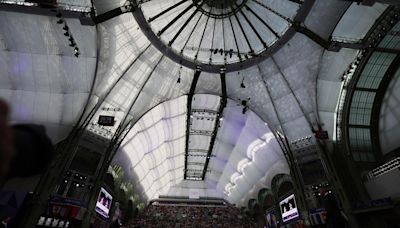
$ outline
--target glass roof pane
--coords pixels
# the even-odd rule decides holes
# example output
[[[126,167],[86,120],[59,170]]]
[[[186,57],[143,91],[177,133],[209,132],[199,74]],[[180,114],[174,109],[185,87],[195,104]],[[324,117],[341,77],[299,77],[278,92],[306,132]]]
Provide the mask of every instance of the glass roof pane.
[[[153,0],[141,4],[141,9],[153,32],[164,44],[166,48],[170,48],[177,54],[182,57],[183,56],[192,61],[210,64],[225,64],[241,62],[253,57],[258,54],[266,50],[267,45],[270,46],[282,36],[288,29],[291,25],[291,21],[295,16],[301,5],[288,0],[282,1],[252,0],[207,1],[185,1],[163,0]]]

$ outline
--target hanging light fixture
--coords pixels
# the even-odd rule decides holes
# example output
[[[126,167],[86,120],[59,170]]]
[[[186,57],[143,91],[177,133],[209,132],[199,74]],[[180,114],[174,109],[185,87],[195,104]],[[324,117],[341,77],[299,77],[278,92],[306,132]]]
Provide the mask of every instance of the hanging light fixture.
[[[178,83],[182,82],[181,81],[181,71],[182,67],[181,65],[179,69],[177,82]]]

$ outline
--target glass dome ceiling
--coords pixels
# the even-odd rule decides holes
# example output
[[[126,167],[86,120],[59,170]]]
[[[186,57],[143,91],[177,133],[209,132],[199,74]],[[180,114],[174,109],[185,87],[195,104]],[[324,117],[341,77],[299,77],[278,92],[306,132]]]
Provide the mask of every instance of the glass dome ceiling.
[[[161,51],[174,55],[178,62],[185,60],[201,65],[224,66],[237,63],[241,64],[250,59],[261,59],[271,50],[280,46],[286,42],[282,37],[288,32],[296,18],[302,5],[301,1],[278,0],[184,0],[153,0],[144,2],[140,5],[141,13],[147,23],[142,29],[151,31],[154,38],[161,40]]]
[[[332,34],[337,37],[347,37],[357,40],[362,39],[374,22],[385,11],[385,6],[376,4],[372,9],[341,1],[252,0],[240,1],[144,0],[133,13],[124,13],[92,27],[81,26],[79,19],[65,19],[80,46],[80,58],[74,57],[56,17],[4,11],[0,16],[0,89],[1,98],[12,104],[11,120],[16,123],[29,122],[44,124],[55,143],[63,140],[80,118],[90,122],[85,130],[111,140],[115,136],[127,136],[119,151],[137,160],[136,156],[143,157],[143,163],[134,163],[123,166],[138,191],[143,190],[150,200],[157,195],[188,196],[191,189],[199,189],[201,196],[222,197],[239,205],[247,205],[248,199],[256,197],[260,188],[271,188],[269,184],[274,175],[288,172],[287,165],[271,133],[281,132],[290,142],[312,134],[311,125],[322,122],[328,130],[333,129],[337,98],[341,84],[340,77],[357,54],[357,50],[344,48],[337,52],[326,50],[304,34],[295,32],[293,24],[298,23],[326,39]],[[209,148],[210,131],[218,119],[214,114],[225,89],[228,101],[220,128],[217,133],[204,181],[190,180],[202,177],[205,158],[192,156],[186,162],[182,155],[186,150],[186,139],[190,140],[187,149],[188,155],[196,155]],[[99,15],[125,5],[124,0],[93,0]],[[97,122],[99,114],[115,116],[115,127],[101,128]],[[268,34],[271,40],[262,39],[267,45],[266,49],[244,16],[246,16],[262,38]],[[275,37],[272,31],[247,8],[259,15],[281,37]],[[196,73],[196,66],[200,66],[201,72],[196,87],[191,90]],[[226,67],[226,83],[219,79],[221,66]],[[201,173],[187,172],[191,178],[185,179],[185,163],[192,171],[201,169]],[[192,94],[197,98],[188,111],[188,94]],[[349,6],[354,16],[340,20]],[[199,94],[215,95],[215,99],[200,99]],[[247,101],[248,114],[243,114],[242,100]],[[167,11],[149,23],[149,18]],[[256,54],[250,55],[248,41]],[[240,61],[237,48],[244,53]],[[150,179],[139,179],[148,173]],[[157,33],[164,28],[164,32],[157,38]],[[351,26],[356,22],[364,26]],[[167,45],[176,36],[174,43]]]

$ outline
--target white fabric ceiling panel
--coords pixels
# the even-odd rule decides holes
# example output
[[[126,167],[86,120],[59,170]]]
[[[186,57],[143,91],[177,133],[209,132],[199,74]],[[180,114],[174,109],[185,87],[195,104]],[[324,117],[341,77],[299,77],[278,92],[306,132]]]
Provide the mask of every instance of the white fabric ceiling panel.
[[[96,31],[95,27],[82,28],[78,19],[67,19],[68,30],[73,36],[80,49],[80,58],[73,57],[73,48],[68,45],[68,37],[62,35],[65,31],[61,28],[66,24],[56,24],[58,18],[31,14],[24,14],[12,12],[3,12],[0,16],[0,89],[1,97],[10,103],[12,111],[11,118],[15,123],[26,122],[43,124],[51,134],[49,135],[55,143],[62,140],[68,133],[77,120],[87,100],[93,81],[96,62]]]
[[[267,23],[268,23],[273,30],[279,35],[281,35],[287,30],[289,26],[289,22],[270,11],[267,11],[262,7],[254,1],[250,1],[252,2],[249,2],[249,8],[250,8]],[[262,2],[266,2],[265,0]]]
[[[240,52],[244,53],[248,53],[252,50],[249,48],[251,48],[246,41],[246,38],[250,40],[254,40],[256,39],[251,39],[252,37],[256,38],[256,36],[254,36],[254,33],[249,33],[248,37],[245,37],[245,36],[242,31],[237,19],[235,17],[231,17],[229,21],[229,22],[231,26],[235,32],[234,36],[231,36],[236,38],[235,46],[232,47],[234,48],[229,48],[229,50],[237,47]],[[241,21],[244,21],[244,18],[242,18]],[[262,48],[261,44],[260,47],[261,48]]]
[[[239,128],[240,134],[230,148],[229,146],[224,146],[231,151],[224,156],[229,155],[228,161],[222,173],[219,181],[216,187],[218,191],[222,191],[230,202],[237,202],[246,195],[255,183],[266,174],[268,170],[275,166],[275,164],[281,161],[286,163],[285,159],[275,138],[266,125],[257,115],[250,111],[249,113],[240,117],[246,122],[243,127]],[[225,135],[224,130],[225,124],[229,125],[230,113],[225,111],[224,125],[222,126],[221,135]],[[212,170],[218,165],[224,162],[224,161],[210,163]],[[223,143],[217,142],[217,147],[219,151],[224,148]],[[229,101],[227,108],[236,106],[229,105]],[[219,157],[210,159],[213,160]]]
[[[295,92],[294,90],[294,94],[299,102],[303,111],[307,114],[311,113],[315,113],[316,109],[316,84],[314,83],[309,87],[308,88],[304,87],[296,90]]]
[[[286,84],[283,78],[282,74],[278,73],[278,74],[271,75],[264,79],[265,80],[269,90],[270,94],[270,95],[273,100],[278,99],[287,94],[290,93],[290,89],[289,88]]]
[[[203,52],[207,53],[211,53],[206,51],[198,49],[195,47],[200,47],[202,45],[203,41],[202,39],[198,39],[198,37],[202,37],[202,35],[204,40],[203,31],[208,28],[209,18],[202,14],[200,15],[196,15],[196,18],[192,19],[191,24],[187,25],[187,29],[191,29],[195,28],[195,29],[191,31],[186,32],[182,33],[185,34],[186,40],[182,39],[181,41],[175,41],[175,45],[177,43],[181,43],[180,48],[176,48],[176,50],[181,50],[184,56],[193,59],[195,59],[199,57],[199,53]]]
[[[200,41],[199,39],[195,40],[196,42],[197,43],[193,43],[193,36],[192,31],[198,33],[196,34],[200,34],[203,30],[200,30],[202,26],[195,27],[200,24],[196,23],[201,19],[205,19],[207,17],[200,17],[204,15],[200,14],[195,14],[195,15],[184,28],[181,34],[183,35],[178,36],[172,44],[171,46],[176,50],[178,50],[182,51],[186,50],[185,55],[190,56],[191,56],[192,59],[196,53],[196,51],[189,51],[191,46],[192,47],[198,46],[198,44]],[[167,31],[175,31],[170,35],[166,36],[167,42],[172,41],[175,35],[175,32],[179,30],[184,24],[188,18],[195,10],[193,9],[186,13],[187,17],[184,17],[180,18],[183,24],[179,23],[180,24],[176,23]],[[190,43],[190,44],[186,42],[188,39],[192,39],[192,43]],[[193,31],[193,28],[197,28],[197,31]]]
[[[190,137],[189,148],[192,149],[204,149],[208,150],[210,141],[210,136],[201,135],[197,135],[193,134]]]
[[[199,80],[197,83],[196,89],[195,93],[200,94],[206,94],[221,95],[221,80],[218,74],[213,74],[205,72],[202,72],[200,76]]]
[[[123,5],[128,1],[124,0],[115,0],[111,1],[107,0],[93,0],[93,4],[95,8],[97,14],[101,14],[109,11],[119,7]]]
[[[65,32],[62,28],[65,24],[57,24],[56,22],[59,18],[46,16],[32,15],[10,12],[3,12],[0,16],[0,33],[7,49],[8,50],[24,53],[62,55],[73,56],[73,48],[69,47],[68,37],[64,36],[63,33]],[[69,33],[72,34],[80,50],[81,57],[90,57],[92,58],[96,56],[96,29],[93,27],[82,27],[78,19],[65,19],[69,28]],[[29,39],[24,38],[29,36]]]
[[[317,105],[319,113],[319,118],[320,122],[324,124],[324,129],[326,129],[330,138],[334,136],[333,131],[334,133],[336,127],[334,121],[335,117],[335,113],[337,105],[338,99],[331,99],[333,98],[337,98],[339,95],[342,83],[341,78],[343,74],[348,68],[349,64],[356,58],[358,51],[356,50],[342,48],[339,52],[335,52],[325,51],[323,55],[320,72],[318,76],[317,89]]]
[[[224,36],[224,24],[225,26],[224,20],[215,20],[215,23],[213,33],[213,38],[211,43],[212,45],[211,49],[224,49],[225,45],[226,47]],[[214,54],[213,57],[213,62],[216,64],[223,64],[224,62],[224,58],[223,54]],[[234,57],[233,55],[232,60],[236,60],[238,59],[235,55]]]
[[[325,80],[329,81],[338,82],[343,74],[347,69],[352,61],[355,59],[358,52],[358,50],[343,48],[338,52],[335,52],[325,51],[323,55],[321,66],[321,69],[318,76],[318,80]]]
[[[210,161],[209,166],[214,168],[210,171],[213,173],[218,173],[218,175],[222,174],[224,168],[227,162],[227,160],[220,158],[222,157],[217,156],[210,159]],[[206,176],[207,178],[207,175]]]
[[[251,175],[249,171],[249,174],[243,174],[241,177],[237,178],[235,182],[234,181],[235,186],[234,188],[242,195],[243,195],[249,191],[251,187],[251,180],[247,181],[247,177],[251,177],[248,175]],[[256,176],[255,178],[257,178]]]
[[[211,58],[212,53],[209,51],[212,47],[213,43],[213,39],[214,35],[213,30],[214,32],[214,26],[210,26],[215,24],[216,19],[212,18],[209,18],[205,28],[204,33],[203,40],[199,46],[199,49],[197,55],[198,55],[197,58],[201,60],[202,59],[207,60],[210,58]]]
[[[268,3],[269,7],[275,11],[278,12],[282,13],[285,17],[291,18],[295,16],[299,7],[299,4],[291,1],[273,0],[266,0],[262,1],[258,0],[256,1],[264,2],[265,4]]]
[[[333,0],[325,0],[321,1],[316,1],[313,6],[311,11],[307,17],[305,21],[305,26],[316,33],[327,41],[334,29],[341,17],[347,9],[351,4],[350,2],[341,1]]]
[[[130,112],[128,111],[136,97],[140,94],[142,86],[151,75],[153,70],[156,66],[157,61],[161,58],[161,54],[154,48],[151,48],[139,57],[121,80],[116,84],[114,88],[106,99],[106,101],[121,109],[126,112]]]
[[[260,117],[255,113],[253,112],[252,114],[247,116],[247,124],[245,125],[250,125],[253,133],[255,135],[260,139],[265,140],[269,140],[272,136],[273,138],[273,134],[269,132],[267,134],[264,127],[269,126],[265,123],[259,122],[260,121]]]
[[[89,0],[57,0],[57,4],[62,5],[68,5],[74,7],[72,6],[79,7],[86,7],[90,9],[92,5],[91,1]]]
[[[286,122],[282,126],[286,137],[290,140],[288,141],[296,140],[312,134],[310,125],[304,117],[305,116],[301,116],[296,119]]]
[[[2,71],[1,84],[1,88],[16,89],[30,91],[37,91],[53,93],[89,93],[94,73],[95,59],[89,58],[85,58],[79,59],[74,57],[62,56],[51,56],[16,52],[0,51],[0,55],[2,58],[2,64],[4,64],[0,71]]]
[[[160,194],[166,194],[170,185],[177,183],[178,180],[183,179],[185,136],[186,103],[187,97],[184,96],[164,103],[151,110],[137,123],[128,134],[121,146],[120,151],[126,153],[132,165],[132,169],[138,178],[134,181],[142,187],[148,199],[151,199]]]
[[[335,40],[347,42],[356,42],[364,38],[367,33],[376,20],[384,11],[387,7],[387,5],[376,3],[372,6],[365,6],[353,3],[348,9],[343,16],[337,25],[332,35],[333,39]]]
[[[165,101],[176,98],[185,94],[187,94],[190,88],[191,79],[193,78],[194,71],[187,68],[180,69],[180,66],[171,60],[164,57],[158,64],[139,96],[133,110],[134,114],[134,120],[136,120],[148,110]],[[177,78],[180,70],[182,79],[180,83],[177,83]],[[164,82],[161,85],[160,82]]]
[[[219,130],[218,139],[220,141],[226,144],[227,144],[227,146],[231,145],[235,145],[237,139],[240,135],[241,130],[244,126],[245,124],[246,123],[233,121],[229,119],[229,114],[232,113],[225,109],[224,114],[224,119],[222,125]],[[239,111],[242,116],[244,114],[241,114],[241,111]]]
[[[227,161],[230,155],[230,154],[234,147],[234,144],[230,144],[217,138],[216,142],[215,143],[213,151],[213,155],[217,157],[216,158],[223,161]],[[211,161],[213,160],[212,158]],[[221,134],[223,134],[222,132]],[[221,168],[220,166],[219,168]]]
[[[238,14],[237,17],[241,24],[244,32],[245,33],[253,51],[256,53],[261,51],[256,51],[259,50],[263,50],[264,48],[263,44],[262,43],[256,34],[254,33],[252,28],[246,19],[242,14]],[[242,36],[243,32],[241,32],[242,37],[240,38],[242,42],[246,42],[246,38]],[[236,31],[242,31],[239,27]],[[246,44],[246,48],[248,46],[247,42]],[[237,23],[237,20],[234,21]]]
[[[124,14],[103,23],[98,26],[102,39],[101,46],[101,50],[99,58],[99,66],[96,85],[96,94],[100,96],[110,89],[122,75],[140,54],[147,50],[150,44],[150,43],[143,33],[139,31],[139,26],[131,14]],[[153,52],[155,50],[149,50]]]
[[[288,81],[292,82],[291,84],[295,83],[297,74],[295,70],[286,70],[297,66],[298,70],[302,70],[304,68],[310,72],[308,73],[316,73],[315,71],[319,69],[319,61],[322,54],[323,48],[313,41],[304,35],[302,34],[296,33],[292,39],[275,54],[274,53],[273,60],[282,72],[283,71]],[[306,78],[311,77],[315,77],[315,75],[305,75],[301,74],[301,76]],[[299,72],[302,73],[307,73],[305,72]]]
[[[207,116],[192,114],[193,117],[191,119],[191,129],[194,131],[212,131],[215,125],[215,118],[212,116]]]
[[[169,7],[173,5],[177,1],[167,0],[158,0],[154,1],[149,1],[141,5],[141,8],[143,12],[145,12],[146,19],[148,20],[159,13],[165,10]],[[180,12],[187,8],[187,7],[192,3],[188,1],[176,7],[175,6],[174,10],[167,11],[162,18],[159,18],[151,22],[150,24],[154,31],[159,31],[161,30],[176,17],[178,16]],[[185,13],[187,14],[181,15],[186,19],[190,13]],[[193,8],[189,9],[193,11]],[[173,32],[173,29],[169,30]],[[184,21],[186,20],[181,20]],[[167,33],[168,29],[166,32]],[[168,39],[167,42],[169,41]]]
[[[192,109],[205,109],[217,111],[220,103],[220,99],[218,96],[205,94],[201,94],[199,95],[195,95],[193,96],[192,105]]]
[[[261,23],[253,23],[253,25],[255,28],[259,33],[259,34],[266,43],[269,47],[270,46],[275,43],[278,39],[272,32],[271,30],[270,30],[260,22]],[[252,12],[251,14],[249,10],[244,10],[243,12],[250,21],[258,21],[258,19]],[[258,6],[256,7],[261,7],[259,6]]]
[[[243,155],[247,156],[248,150],[250,149],[250,145],[258,138],[258,135],[254,134],[254,133],[251,128],[250,130],[247,124],[243,129],[242,128],[241,134],[236,143],[235,149],[238,149]]]
[[[289,121],[300,117],[304,115],[303,114],[296,102],[296,100],[293,94],[289,94],[285,96],[284,96],[277,100],[275,102],[276,110],[277,108],[281,121],[284,123]]]

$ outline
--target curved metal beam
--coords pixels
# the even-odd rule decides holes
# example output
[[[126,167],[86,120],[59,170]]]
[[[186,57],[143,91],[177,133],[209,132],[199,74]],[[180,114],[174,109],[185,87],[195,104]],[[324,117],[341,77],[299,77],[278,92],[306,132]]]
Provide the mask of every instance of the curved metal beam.
[[[296,32],[294,28],[292,27],[287,30],[285,34],[281,36],[281,39],[269,48],[255,57],[246,60],[246,61],[229,64],[213,64],[205,63],[198,61],[194,61],[183,56],[182,54],[175,51],[162,42],[152,30],[149,25],[145,17],[141,8],[137,8],[133,13],[134,18],[138,23],[142,31],[155,47],[166,56],[175,62],[180,64],[191,69],[196,69],[197,66],[201,67],[202,71],[212,73],[220,73],[220,68],[225,68],[227,72],[231,72],[241,70],[252,66],[263,61],[267,58],[272,54],[276,52],[294,36]],[[310,11],[315,1],[316,0],[306,0],[301,6],[295,18],[293,19],[294,21],[303,22]]]

